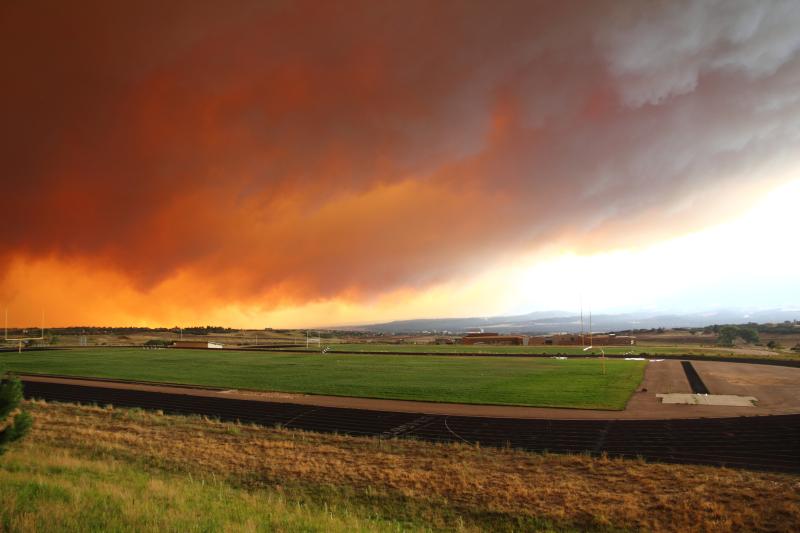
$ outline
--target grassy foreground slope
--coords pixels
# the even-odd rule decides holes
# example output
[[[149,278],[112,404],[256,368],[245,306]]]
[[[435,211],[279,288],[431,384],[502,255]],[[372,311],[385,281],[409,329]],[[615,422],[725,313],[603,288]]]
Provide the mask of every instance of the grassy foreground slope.
[[[181,383],[302,393],[446,402],[610,409],[623,409],[632,393],[641,381],[646,363],[641,361],[606,360],[607,374],[602,374],[600,361],[588,359],[561,360],[490,357],[457,357],[330,354],[306,354],[201,350],[184,350],[104,349],[100,348],[0,354],[0,363],[8,370]]]
[[[345,509],[326,510],[323,505],[305,505],[289,502],[276,490],[247,490],[213,479],[196,479],[167,472],[148,472],[128,462],[82,457],[46,445],[39,448],[27,447],[14,452],[0,466],[0,530],[9,532],[164,531],[186,532],[199,531],[398,531],[401,524],[351,514]]]
[[[34,432],[0,459],[0,530],[7,531],[372,531],[395,530],[520,531],[792,531],[800,521],[800,477],[710,467],[650,464],[640,461],[531,453],[510,449],[489,449],[466,445],[348,437],[217,422],[196,417],[166,416],[142,411],[41,403],[27,405],[35,418]]]

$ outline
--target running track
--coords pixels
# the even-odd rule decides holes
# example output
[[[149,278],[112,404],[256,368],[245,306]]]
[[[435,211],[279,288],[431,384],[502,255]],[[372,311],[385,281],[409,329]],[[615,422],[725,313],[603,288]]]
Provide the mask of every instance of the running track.
[[[234,399],[193,395],[190,388],[185,394],[146,391],[40,381],[26,381],[22,376],[26,397],[66,402],[109,404],[122,407],[137,407],[177,414],[195,414],[293,429],[385,438],[414,438],[429,441],[463,442],[498,447],[510,447],[539,452],[606,454],[616,457],[641,458],[658,462],[714,465],[800,474],[800,415],[784,415],[730,418],[649,420],[566,420],[495,418],[435,415],[327,407],[255,400]]]

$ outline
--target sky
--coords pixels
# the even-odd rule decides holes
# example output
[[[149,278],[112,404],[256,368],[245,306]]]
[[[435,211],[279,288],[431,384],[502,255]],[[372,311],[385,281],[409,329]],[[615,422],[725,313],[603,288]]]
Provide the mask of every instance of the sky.
[[[346,325],[425,317],[477,316],[590,306],[599,311],[694,311],[720,307],[800,308],[798,225],[800,182],[800,4],[796,1],[706,1],[304,2],[55,2],[35,0],[0,4],[0,138],[3,244],[0,248],[0,298],[12,325],[37,325],[44,311],[47,325],[217,325],[254,328]]]

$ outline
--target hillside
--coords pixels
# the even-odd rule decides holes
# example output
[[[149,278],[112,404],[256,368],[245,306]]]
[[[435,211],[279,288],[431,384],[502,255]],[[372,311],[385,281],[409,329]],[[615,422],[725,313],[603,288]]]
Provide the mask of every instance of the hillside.
[[[385,323],[366,325],[359,328],[368,331],[391,333],[445,332],[460,333],[474,329],[503,333],[515,332],[531,334],[545,334],[565,331],[570,332],[579,331],[581,327],[581,318],[579,313],[561,311],[548,311],[510,316],[417,319],[396,321]],[[592,330],[597,331],[615,331],[639,329],[703,327],[715,324],[775,323],[800,319],[800,309],[743,310],[718,310],[698,313],[672,314],[638,312],[622,314],[596,314],[592,316]],[[584,329],[588,330],[589,322],[588,311],[583,316]]]
[[[27,404],[36,420],[33,432],[0,460],[0,529],[7,531],[85,531],[89,530],[186,531],[224,530],[233,531],[381,531],[385,530],[534,531],[790,531],[800,520],[800,500],[797,476],[744,471],[711,467],[650,464],[643,461],[529,453],[511,449],[488,449],[462,444],[442,444],[326,435],[129,410],[36,402]]]

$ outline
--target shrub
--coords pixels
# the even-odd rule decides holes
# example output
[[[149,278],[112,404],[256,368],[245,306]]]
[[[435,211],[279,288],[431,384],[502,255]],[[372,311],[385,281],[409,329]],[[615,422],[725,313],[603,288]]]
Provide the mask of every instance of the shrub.
[[[747,343],[754,344],[759,342],[759,336],[757,331],[755,328],[748,326],[739,326],[727,325],[720,328],[718,334],[718,344],[725,346],[733,346],[737,338],[740,338]]]
[[[144,346],[157,347],[165,347],[172,343],[170,341],[158,339],[150,339],[144,343]]]
[[[28,413],[19,409],[19,405],[22,398],[22,385],[19,379],[14,377],[10,377],[0,385],[0,454],[4,453],[8,445],[24,436],[29,430],[32,423],[32,419]]]

